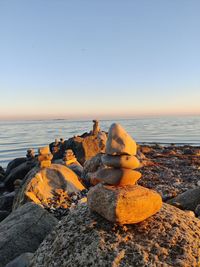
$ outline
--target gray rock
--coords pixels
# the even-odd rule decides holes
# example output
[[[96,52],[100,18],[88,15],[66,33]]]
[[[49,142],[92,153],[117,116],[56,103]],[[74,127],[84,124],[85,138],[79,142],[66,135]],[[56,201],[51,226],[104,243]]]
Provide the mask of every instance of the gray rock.
[[[5,186],[10,190],[13,190],[14,188],[14,184],[13,186],[14,181],[18,179],[23,180],[28,172],[35,166],[36,166],[36,161],[34,160],[32,161],[28,161],[24,162],[11,170],[9,174],[5,177],[4,182]]]
[[[9,211],[4,210],[0,210],[0,222],[6,218],[10,213]]]
[[[101,217],[96,214],[91,214],[86,206],[82,206],[67,215],[50,235],[45,239],[36,252],[32,261],[30,267],[48,267],[57,266],[61,267],[72,266],[77,266],[81,267],[92,266],[98,267],[107,266],[121,266],[125,267],[132,266],[146,266],[150,267],[161,266],[172,266],[176,267],[191,266],[196,266],[199,258],[200,241],[200,220],[187,215],[182,211],[170,205],[164,203],[162,208],[159,213],[136,225],[117,226]]]
[[[192,189],[185,192],[172,199],[170,199],[167,203],[178,207],[185,210],[190,210],[195,211],[195,209],[200,202],[200,187],[197,188],[193,189]]]
[[[13,192],[5,194],[5,195],[0,196],[0,210],[12,211],[12,207],[14,198],[15,197],[15,193],[13,190]]]
[[[114,123],[110,126],[110,128],[108,134],[108,138],[106,144],[106,154],[113,155],[120,155],[124,154],[131,155],[136,155],[137,150],[137,146],[136,143],[128,133],[124,130],[120,124]]]
[[[26,159],[28,158],[24,157],[22,158],[17,158],[9,162],[8,166],[7,166],[5,175],[7,176],[11,171],[13,169],[17,167],[28,160]]]
[[[13,212],[6,218],[0,223],[0,267],[3,267],[12,260],[23,253],[28,252],[34,252],[46,236],[58,222],[56,218],[55,218],[45,210],[39,206],[35,204],[31,203],[27,203],[20,208]]]
[[[197,216],[198,218],[200,215],[200,205],[199,203],[195,209],[195,213]]]
[[[30,262],[34,254],[32,253],[27,252],[25,253],[24,253],[19,256],[7,264],[5,267],[28,267],[30,264]]]

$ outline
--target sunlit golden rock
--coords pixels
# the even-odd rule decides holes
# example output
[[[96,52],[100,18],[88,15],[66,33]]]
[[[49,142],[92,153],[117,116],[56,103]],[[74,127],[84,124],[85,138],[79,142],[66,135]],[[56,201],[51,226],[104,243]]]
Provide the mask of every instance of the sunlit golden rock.
[[[159,211],[162,205],[162,200],[159,194],[154,191],[137,185],[131,186],[117,187],[99,184],[89,190],[88,197],[88,205],[91,210],[96,212],[108,220],[115,223],[124,224],[132,224],[140,222],[144,220],[153,215]]]
[[[111,126],[108,133],[108,139],[106,145],[106,154],[111,155],[120,155],[124,154],[131,155],[136,155],[137,150],[137,146],[136,143],[128,133],[124,130],[120,124],[115,123],[111,125]]]
[[[57,189],[61,189],[67,193],[78,192],[86,188],[80,183],[77,175],[71,170],[65,166],[58,164],[53,164],[49,167],[43,168],[33,168],[28,174],[26,178],[26,182],[22,186],[18,193],[14,202],[14,209],[20,206],[29,201],[32,201],[36,203],[44,204],[48,204],[48,199],[53,197],[53,192],[57,190]]]
[[[137,168],[140,166],[140,162],[139,161],[135,156],[123,155],[114,156],[108,155],[103,155],[102,158],[102,163],[107,166],[109,167],[120,168],[136,169]]]
[[[94,185],[93,181],[97,182],[104,182],[105,184],[118,186],[127,185],[134,185],[141,176],[141,174],[140,172],[129,169],[121,168],[120,169],[114,168],[104,168],[97,171],[97,172],[92,174],[91,179],[92,177],[92,182]]]

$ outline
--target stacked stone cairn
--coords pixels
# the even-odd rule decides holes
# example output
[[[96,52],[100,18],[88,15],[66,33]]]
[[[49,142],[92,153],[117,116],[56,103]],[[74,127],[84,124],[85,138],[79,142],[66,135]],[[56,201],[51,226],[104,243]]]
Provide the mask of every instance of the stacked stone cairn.
[[[63,159],[64,162],[66,166],[73,164],[79,165],[81,164],[77,161],[76,157],[71,149],[67,149],[64,154]]]
[[[35,156],[34,149],[28,149],[27,152],[26,156],[27,160],[31,160],[35,158]]]
[[[53,156],[50,151],[49,146],[44,147],[40,148],[38,150],[38,155],[39,153],[38,158],[39,164],[41,168],[48,167],[52,166],[51,165],[51,161],[53,157]]]
[[[122,224],[131,224],[141,222],[159,211],[162,205],[162,200],[159,194],[154,191],[135,184],[141,177],[141,173],[134,170],[141,165],[136,157],[137,149],[137,144],[125,130],[118,124],[112,124],[109,130],[107,143],[106,144],[106,154],[102,156],[102,160],[104,167],[96,172],[93,178],[100,183],[91,188],[88,194],[88,205],[91,210],[96,212],[111,222]]]

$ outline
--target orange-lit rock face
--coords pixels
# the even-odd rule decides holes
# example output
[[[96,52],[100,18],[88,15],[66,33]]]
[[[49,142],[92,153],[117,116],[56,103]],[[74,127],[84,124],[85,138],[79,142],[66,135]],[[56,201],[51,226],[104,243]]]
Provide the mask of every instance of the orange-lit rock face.
[[[134,185],[139,178],[140,180],[141,174],[140,172],[129,169],[121,168],[122,169],[112,168],[103,168],[105,169],[101,169],[92,175],[94,176],[90,177],[95,181],[103,182],[109,185],[114,185],[118,186],[127,185]]]
[[[98,213],[105,218],[110,221],[115,223],[126,224],[132,224],[140,222],[144,220],[153,215],[159,211],[162,205],[162,200],[159,194],[154,191],[148,189],[137,185],[132,186],[120,187],[116,187],[99,184],[91,189],[88,194],[88,205],[90,209]]]
[[[106,145],[106,154],[111,155],[120,155],[124,154],[131,155],[136,155],[137,150],[137,146],[135,141],[132,138],[121,126],[121,125],[115,123],[111,125],[111,126],[108,133],[108,139]]]
[[[27,179],[25,183],[20,190],[16,198],[15,209],[23,204],[28,201],[32,201],[38,203],[45,204],[49,198],[53,198],[53,192],[58,189],[62,189],[63,191],[67,191],[68,193],[81,191],[85,187],[79,182],[78,177],[74,172],[65,166],[57,164],[52,164],[51,167],[44,168],[40,169],[36,168],[32,169],[29,173]]]
[[[140,163],[138,159],[134,156],[125,155],[115,156],[107,155],[103,155],[102,158],[102,163],[108,167],[119,168],[135,169],[138,168],[140,165]]]
[[[39,156],[40,155],[45,155],[50,153],[50,151],[49,146],[45,146],[47,147],[42,147],[38,149]]]

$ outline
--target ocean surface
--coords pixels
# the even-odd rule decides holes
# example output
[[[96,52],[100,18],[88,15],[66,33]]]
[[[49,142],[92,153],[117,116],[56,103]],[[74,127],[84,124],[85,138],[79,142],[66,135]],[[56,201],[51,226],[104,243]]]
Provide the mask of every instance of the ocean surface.
[[[43,120],[21,121],[0,121],[0,166],[5,168],[9,161],[17,157],[21,157],[25,156],[27,148],[32,148],[36,149],[41,146],[47,145],[57,138],[62,138],[67,139],[75,135],[80,135],[85,132],[89,132],[92,128],[92,121],[86,120],[61,120]],[[139,117],[130,119],[124,119],[100,120],[100,125],[102,130],[107,131],[110,125],[114,122],[120,123],[138,143],[158,143],[168,145],[172,143],[180,145],[188,144],[195,145],[200,145],[200,116],[184,116],[180,117],[149,117],[143,118]]]

